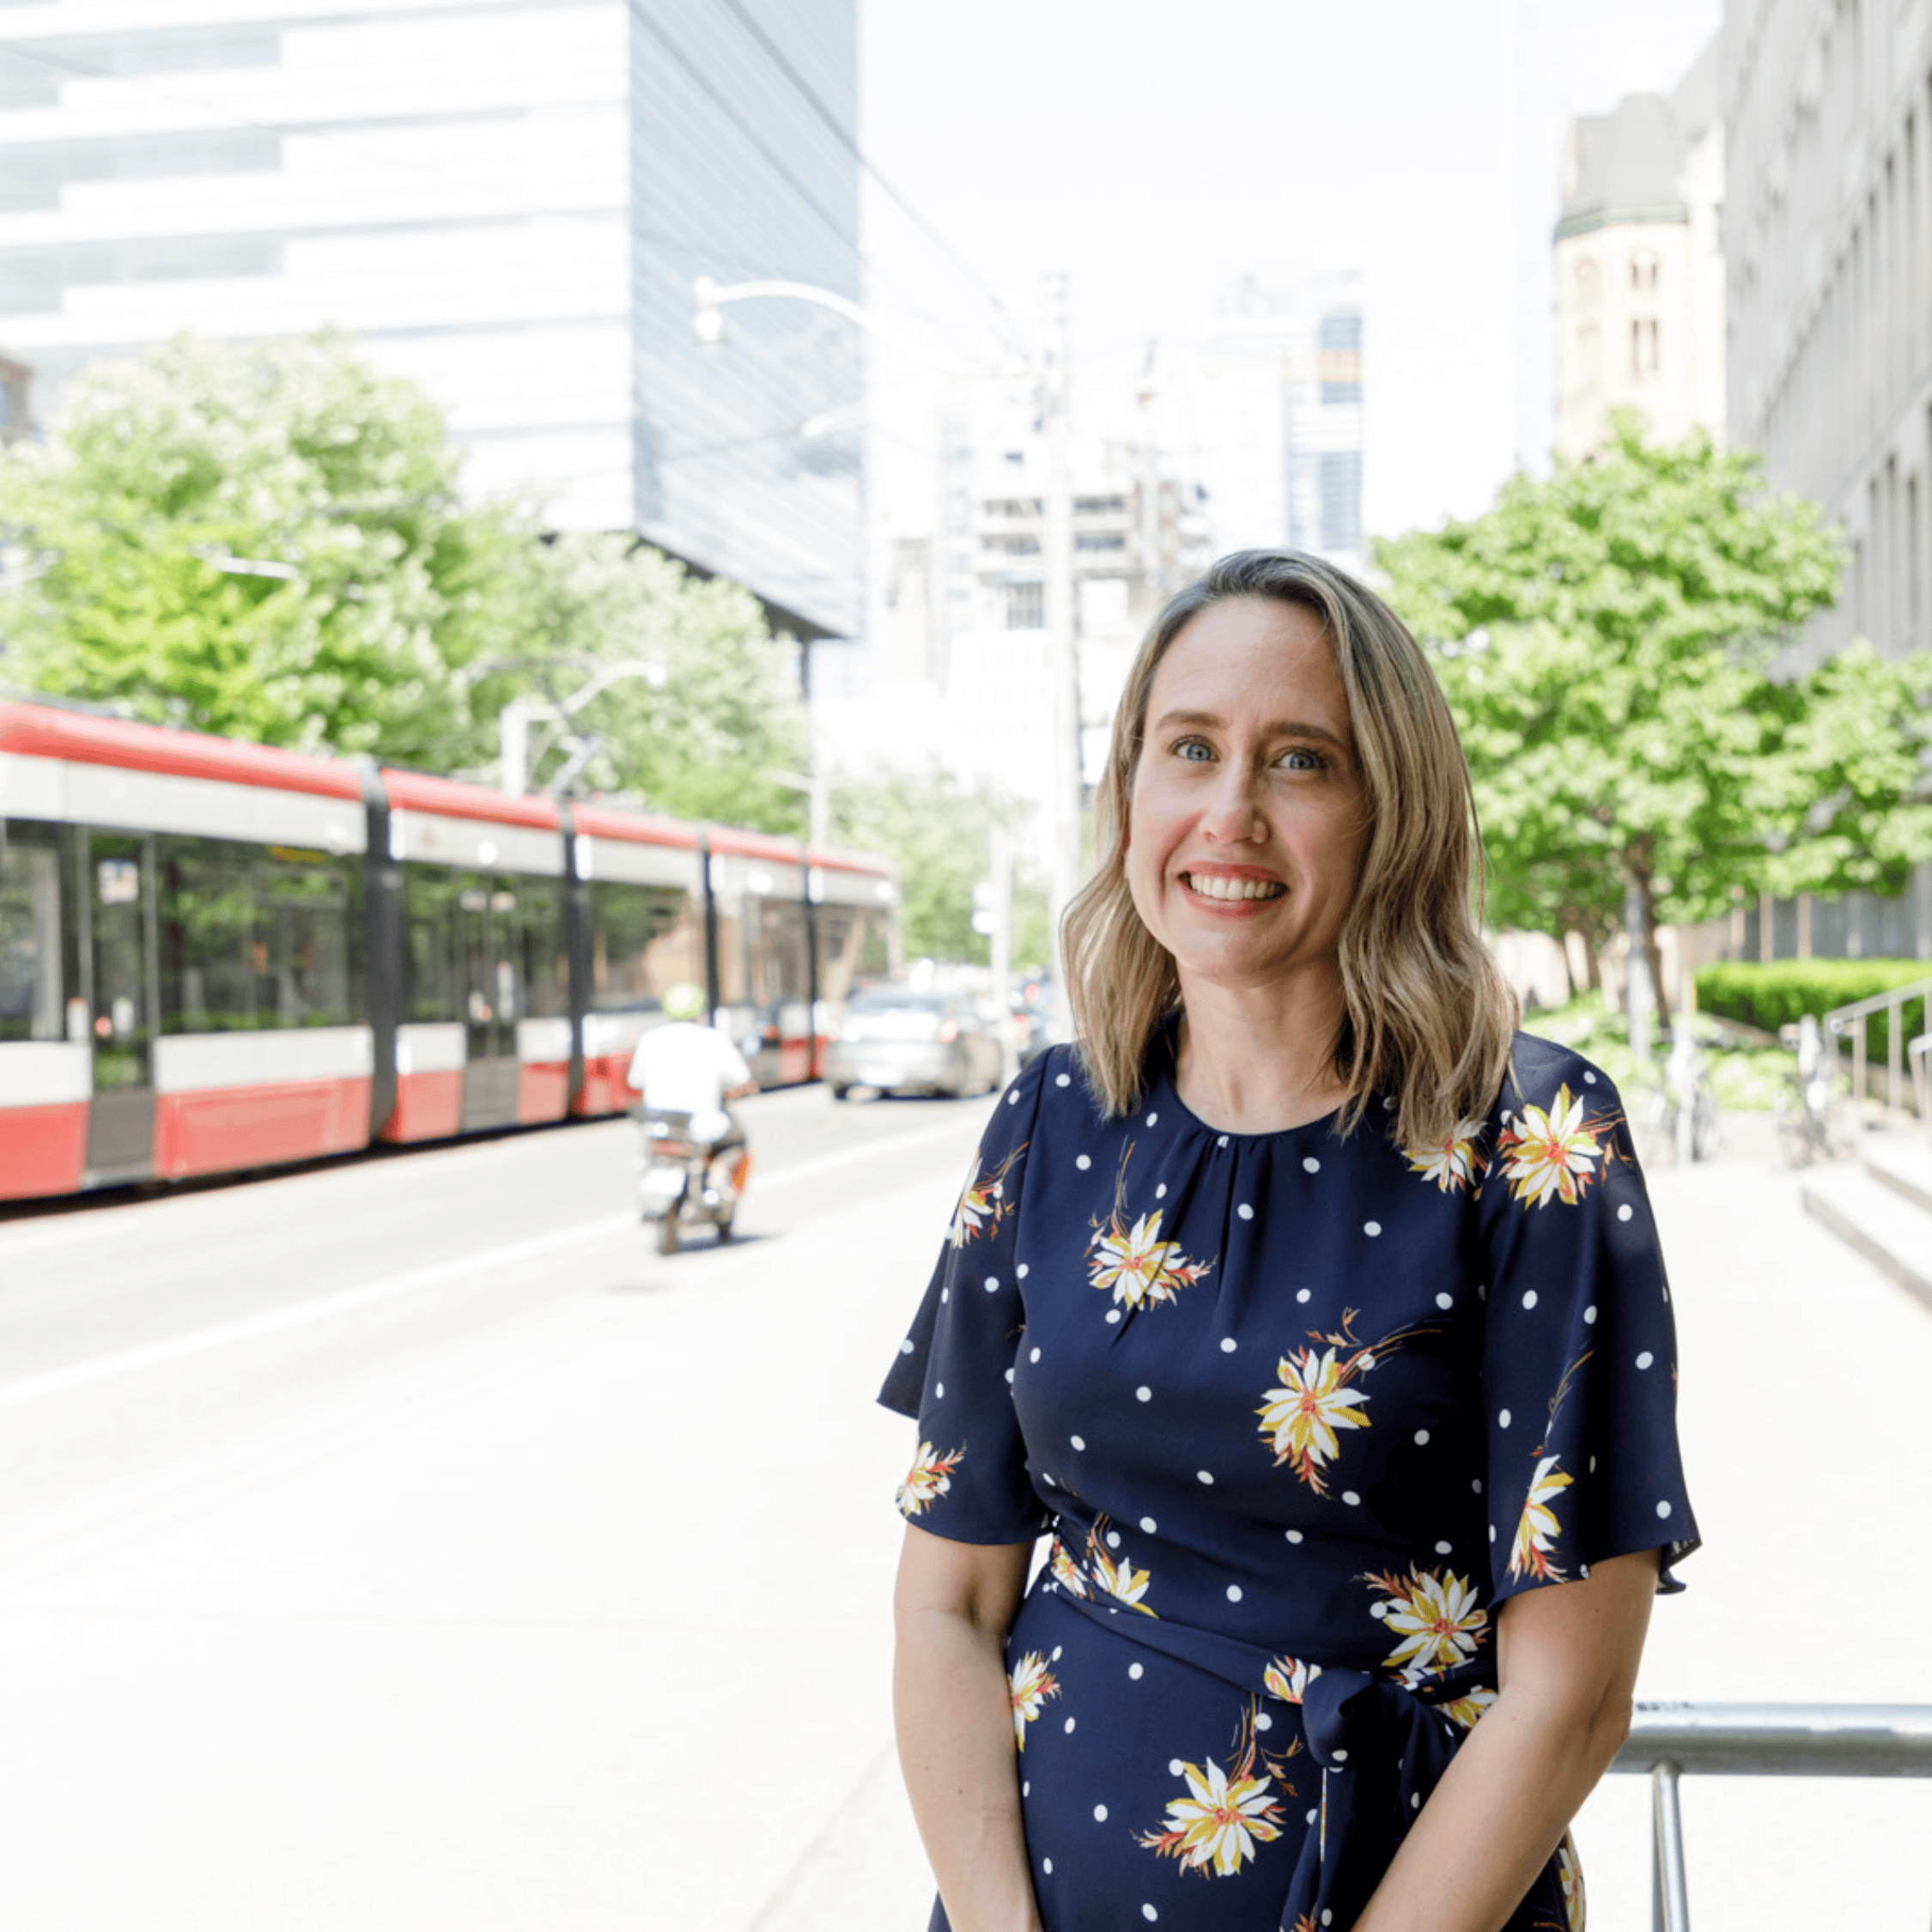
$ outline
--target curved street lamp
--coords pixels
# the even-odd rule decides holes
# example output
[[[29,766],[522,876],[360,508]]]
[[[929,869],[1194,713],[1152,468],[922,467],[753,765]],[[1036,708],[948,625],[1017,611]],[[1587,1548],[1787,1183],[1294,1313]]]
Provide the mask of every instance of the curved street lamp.
[[[1046,279],[1047,336],[1043,351],[1036,356],[976,362],[942,355],[835,291],[788,280],[763,279],[725,285],[703,275],[694,281],[694,333],[701,349],[722,348],[727,340],[721,307],[731,302],[765,299],[792,299],[830,310],[915,361],[955,378],[1032,375],[1039,381],[1042,424],[1047,444],[1048,472],[1042,548],[1046,569],[1046,622],[1053,713],[1053,773],[1048,805],[1052,859],[1049,882],[1049,920],[1054,933],[1078,884],[1082,784],[1079,742],[1078,669],[1074,631],[1072,514],[1067,396],[1070,343],[1066,276],[1055,273]]]

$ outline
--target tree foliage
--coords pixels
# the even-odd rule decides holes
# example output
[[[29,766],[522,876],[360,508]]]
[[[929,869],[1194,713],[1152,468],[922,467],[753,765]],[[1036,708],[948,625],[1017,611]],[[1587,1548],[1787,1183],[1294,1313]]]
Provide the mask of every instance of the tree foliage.
[[[1755,456],[1717,450],[1702,432],[1671,447],[1648,443],[1637,416],[1613,417],[1608,444],[1589,461],[1560,462],[1547,482],[1513,477],[1485,515],[1378,544],[1393,602],[1431,653],[1464,738],[1491,865],[1491,915],[1498,924],[1581,934],[1598,947],[1620,920],[1626,886],[1637,888],[1655,969],[1656,923],[1712,917],[1741,891],[1900,890],[1911,861],[1932,851],[1932,809],[1908,799],[1932,735],[1922,705],[1932,688],[1932,658],[1886,662],[1862,645],[1800,677],[1773,675],[1778,651],[1835,594],[1844,561],[1843,540],[1808,501],[1767,490]]]
[[[868,782],[837,784],[830,795],[832,830],[838,842],[886,854],[896,861],[900,875],[902,932],[906,955],[985,964],[990,957],[989,938],[973,930],[975,888],[990,875],[991,835],[1002,808],[985,793],[964,790],[947,777],[899,774]],[[1038,881],[1020,876],[1015,879],[1012,898],[1013,965],[1043,964],[1048,958],[1045,893]]]
[[[465,505],[439,410],[420,389],[375,372],[337,334],[307,338],[238,346],[180,338],[138,359],[99,364],[76,380],[53,444],[0,453],[0,521],[21,585],[0,602],[0,680],[61,695],[112,702],[143,719],[299,749],[375,753],[397,762],[495,779],[498,712],[513,696],[556,702],[621,659],[661,665],[665,682],[613,684],[572,726],[595,744],[580,781],[676,813],[788,832],[804,829],[803,797],[774,774],[801,769],[806,742],[784,659],[754,598],[734,584],[702,581],[625,536],[547,538],[523,507]],[[532,775],[539,784],[555,775],[571,746],[556,744]]]

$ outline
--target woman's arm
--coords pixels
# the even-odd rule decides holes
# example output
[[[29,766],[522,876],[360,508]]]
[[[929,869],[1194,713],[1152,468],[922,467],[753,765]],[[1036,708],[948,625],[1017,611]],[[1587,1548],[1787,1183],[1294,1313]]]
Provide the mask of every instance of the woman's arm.
[[[1654,1550],[1607,1559],[1592,1566],[1588,1578],[1522,1593],[1505,1602],[1498,1619],[1498,1696],[1456,1753],[1356,1926],[1359,1932],[1498,1932],[1520,1902],[1629,1732],[1631,1699],[1656,1583],[1659,1555]]]
[[[1041,1932],[1024,1848],[1010,1689],[1004,1661],[1005,1641],[1025,1582],[1031,1545],[975,1545],[946,1540],[908,1524],[895,1593],[894,1712],[902,1772],[953,1932]]]

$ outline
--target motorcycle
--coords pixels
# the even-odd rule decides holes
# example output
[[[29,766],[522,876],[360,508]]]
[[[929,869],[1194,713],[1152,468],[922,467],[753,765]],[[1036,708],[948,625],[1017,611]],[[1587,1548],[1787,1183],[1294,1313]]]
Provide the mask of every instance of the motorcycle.
[[[656,1250],[665,1256],[677,1253],[685,1229],[710,1225],[720,1242],[732,1239],[735,1213],[751,1168],[750,1150],[743,1145],[720,1149],[692,1135],[690,1115],[657,1109],[641,1115],[644,1144],[639,1157],[637,1186],[641,1221],[656,1224]]]

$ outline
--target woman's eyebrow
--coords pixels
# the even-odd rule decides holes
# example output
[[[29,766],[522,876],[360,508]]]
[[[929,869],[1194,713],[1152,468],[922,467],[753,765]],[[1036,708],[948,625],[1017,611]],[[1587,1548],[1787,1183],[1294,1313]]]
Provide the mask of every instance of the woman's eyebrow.
[[[1345,751],[1348,749],[1346,741],[1324,725],[1306,720],[1276,720],[1266,726],[1266,735],[1272,737],[1302,737],[1319,738]],[[1177,726],[1192,726],[1206,728],[1224,728],[1224,720],[1216,714],[1174,708],[1161,715],[1152,728],[1157,732]]]

